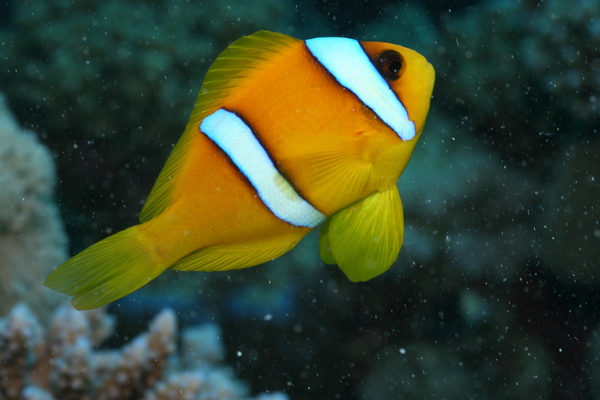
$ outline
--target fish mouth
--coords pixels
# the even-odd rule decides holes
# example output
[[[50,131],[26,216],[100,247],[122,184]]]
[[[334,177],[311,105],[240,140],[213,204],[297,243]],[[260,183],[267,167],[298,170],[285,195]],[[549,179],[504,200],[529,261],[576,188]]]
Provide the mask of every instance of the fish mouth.
[[[425,63],[425,65],[423,69],[426,76],[426,79],[430,79],[433,81],[435,78],[435,70],[433,66],[430,62],[426,60]]]

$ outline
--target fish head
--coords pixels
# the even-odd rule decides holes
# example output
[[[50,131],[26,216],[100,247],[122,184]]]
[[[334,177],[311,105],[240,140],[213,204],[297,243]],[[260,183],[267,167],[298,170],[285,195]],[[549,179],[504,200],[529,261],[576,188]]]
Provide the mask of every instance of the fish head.
[[[425,57],[415,51],[405,47],[388,43],[378,42],[366,42],[362,41],[361,45],[373,64],[405,108],[409,118],[415,125],[416,137],[420,134],[424,126],[429,107],[435,79],[435,70]]]

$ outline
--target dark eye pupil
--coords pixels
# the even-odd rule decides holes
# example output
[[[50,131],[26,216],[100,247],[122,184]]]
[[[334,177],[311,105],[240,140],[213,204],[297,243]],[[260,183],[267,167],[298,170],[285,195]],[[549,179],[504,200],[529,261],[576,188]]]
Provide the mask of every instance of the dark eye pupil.
[[[401,69],[402,65],[402,63],[398,60],[394,60],[390,62],[388,66],[389,71],[395,75],[397,75]]]
[[[401,74],[404,61],[401,54],[395,51],[391,50],[387,50],[379,54],[378,58],[379,70],[383,77],[389,80],[395,80],[399,78]]]

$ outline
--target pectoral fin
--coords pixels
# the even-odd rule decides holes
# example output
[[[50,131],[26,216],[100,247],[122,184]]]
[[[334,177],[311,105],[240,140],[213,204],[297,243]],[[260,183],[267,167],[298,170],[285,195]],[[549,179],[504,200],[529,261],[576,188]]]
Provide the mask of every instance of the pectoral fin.
[[[375,193],[343,209],[329,218],[323,225],[320,232],[320,254],[324,262],[330,264],[336,263],[352,282],[368,281],[386,271],[397,258],[403,241],[404,226],[403,221],[403,212],[399,194],[396,185],[385,190]]]

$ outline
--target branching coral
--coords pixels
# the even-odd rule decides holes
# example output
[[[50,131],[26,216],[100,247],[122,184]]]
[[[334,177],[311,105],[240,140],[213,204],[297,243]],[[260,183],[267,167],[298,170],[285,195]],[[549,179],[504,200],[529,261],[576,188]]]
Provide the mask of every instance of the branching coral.
[[[21,303],[0,321],[0,399],[7,400],[20,399],[103,400],[107,399],[124,400],[140,399],[153,400],[182,399],[210,400],[229,399],[247,399],[247,388],[232,376],[231,371],[218,365],[222,357],[222,346],[219,339],[220,331],[212,325],[184,330],[181,351],[187,357],[177,358],[177,320],[174,311],[165,310],[158,314],[150,323],[148,331],[138,336],[120,350],[97,350],[98,346],[112,333],[114,325],[113,320],[103,309],[79,313],[69,305],[60,306],[53,314],[48,331],[44,334],[40,324],[27,306]],[[256,400],[286,400],[287,396],[280,393],[260,395]]]

